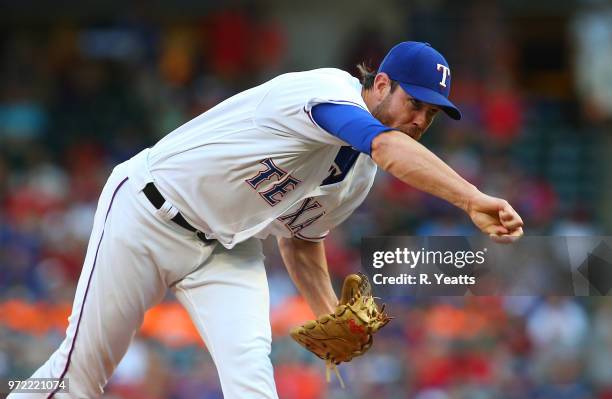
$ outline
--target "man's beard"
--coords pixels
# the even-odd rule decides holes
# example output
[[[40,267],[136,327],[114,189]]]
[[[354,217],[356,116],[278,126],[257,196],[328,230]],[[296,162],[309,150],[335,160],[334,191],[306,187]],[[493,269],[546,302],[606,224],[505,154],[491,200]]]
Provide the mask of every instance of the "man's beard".
[[[377,105],[372,112],[372,115],[377,119],[383,124],[387,126],[394,127],[390,125],[391,121],[391,118],[388,111],[388,107],[390,100],[390,94],[387,94],[380,104]]]
[[[391,94],[389,93],[382,101],[382,102],[375,107],[372,112],[372,115],[384,125],[404,133],[416,140],[420,139],[423,132],[417,127],[410,128],[409,130],[403,129],[399,127],[392,124],[392,118],[389,112],[389,106]]]

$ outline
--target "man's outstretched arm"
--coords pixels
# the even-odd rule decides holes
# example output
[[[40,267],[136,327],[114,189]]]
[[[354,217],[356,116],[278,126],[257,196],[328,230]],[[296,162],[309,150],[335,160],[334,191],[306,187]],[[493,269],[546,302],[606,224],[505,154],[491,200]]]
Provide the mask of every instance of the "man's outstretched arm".
[[[338,299],[331,284],[325,253],[323,242],[312,242],[295,238],[279,238],[277,240],[282,258],[290,276],[300,293],[306,301],[317,317],[324,314],[332,313],[338,304]]]
[[[382,168],[407,184],[445,200],[465,211],[470,217],[475,225],[484,233],[490,235],[496,242],[511,242],[522,236],[523,221],[515,210],[504,200],[486,195],[464,179],[428,149],[401,131],[390,131],[377,135],[372,142],[372,159]]]

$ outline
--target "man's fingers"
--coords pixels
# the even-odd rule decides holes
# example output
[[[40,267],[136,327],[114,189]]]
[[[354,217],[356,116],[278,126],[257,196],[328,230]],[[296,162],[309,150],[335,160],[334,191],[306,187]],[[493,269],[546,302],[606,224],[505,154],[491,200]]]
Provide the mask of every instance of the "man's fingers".
[[[503,226],[499,225],[497,226],[492,226],[488,229],[489,231],[489,235],[493,235],[498,236],[509,234],[509,230]]]
[[[518,238],[522,237],[524,233],[522,227],[519,227],[513,231],[510,235]]]
[[[516,241],[522,237],[523,235],[523,231],[522,227],[520,227],[507,234],[491,234],[489,235],[492,240],[497,243],[506,244],[512,243]]]
[[[499,211],[499,217],[501,222],[505,227],[511,231],[523,226],[523,222],[521,218],[518,214],[512,207],[509,206]]]

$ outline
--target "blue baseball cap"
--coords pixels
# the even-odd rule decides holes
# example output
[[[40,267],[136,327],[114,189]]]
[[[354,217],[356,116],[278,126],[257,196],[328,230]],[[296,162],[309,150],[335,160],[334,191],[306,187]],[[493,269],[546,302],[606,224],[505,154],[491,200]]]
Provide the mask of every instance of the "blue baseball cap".
[[[378,71],[386,73],[390,79],[395,81],[411,96],[420,101],[439,106],[447,115],[456,120],[461,119],[461,114],[459,110],[448,98],[450,92],[451,80],[450,68],[445,58],[428,43],[408,41],[400,43],[391,49],[380,64]]]

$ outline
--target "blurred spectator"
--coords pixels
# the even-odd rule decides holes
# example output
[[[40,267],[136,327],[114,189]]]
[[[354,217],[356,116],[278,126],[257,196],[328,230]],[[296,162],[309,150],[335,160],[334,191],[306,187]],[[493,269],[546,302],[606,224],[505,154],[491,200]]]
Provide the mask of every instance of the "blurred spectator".
[[[585,1],[581,10],[575,14],[571,28],[571,32],[574,38],[575,48],[574,66],[577,91],[581,98],[585,116],[595,122],[612,118],[612,70],[610,66],[612,62],[612,7],[608,2],[599,0]]]
[[[553,297],[549,297],[538,306],[528,318],[527,326],[527,330],[536,350],[546,352],[555,347],[555,352],[566,353],[576,353],[582,349],[586,339],[589,327],[586,312],[571,298]]]

